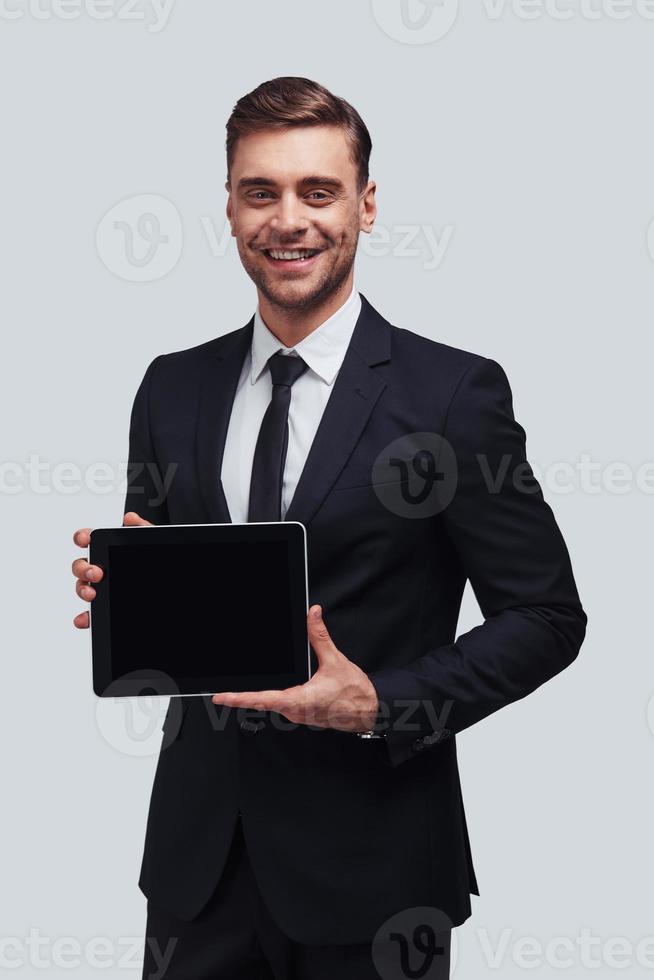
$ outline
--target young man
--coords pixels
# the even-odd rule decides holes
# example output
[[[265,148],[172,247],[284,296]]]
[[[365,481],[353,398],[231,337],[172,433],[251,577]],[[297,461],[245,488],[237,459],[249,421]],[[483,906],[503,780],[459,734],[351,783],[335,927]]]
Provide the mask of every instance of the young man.
[[[243,266],[257,287],[258,307],[250,322],[200,346],[156,357],[148,367],[133,404],[129,455],[135,476],[127,492],[125,525],[295,520],[307,526],[311,605],[306,625],[315,659],[312,680],[293,689],[183,699],[181,721],[169,710],[150,806],[140,885],[149,900],[144,978],[292,978],[448,977],[450,930],[471,915],[470,894],[479,894],[469,844],[456,759],[456,734],[538,687],[576,659],[587,627],[563,537],[525,457],[525,432],[514,418],[509,381],[497,361],[393,327],[354,287],[354,261],[360,232],[370,233],[376,216],[375,183],[369,179],[370,135],[354,108],[311,80],[290,77],[268,81],[238,101],[227,125],[227,213]],[[462,592],[469,578],[485,622],[454,639]],[[80,558],[73,563],[79,597],[92,601],[103,573]],[[151,473],[176,471],[165,500],[158,497]],[[266,645],[266,626],[253,612],[251,625]],[[77,545],[88,546],[89,528],[74,533]],[[195,569],[201,603],[202,569]],[[88,627],[87,611],[73,622]]]

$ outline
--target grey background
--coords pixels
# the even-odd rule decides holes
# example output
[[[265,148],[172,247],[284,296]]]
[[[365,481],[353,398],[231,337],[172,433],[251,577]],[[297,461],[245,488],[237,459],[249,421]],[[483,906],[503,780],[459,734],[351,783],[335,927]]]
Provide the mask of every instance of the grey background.
[[[578,2],[538,5],[468,3],[442,38],[401,26],[401,2],[174,3],[164,25],[150,4],[108,3],[100,20],[90,5],[7,2],[0,17],[3,154],[1,253],[4,345],[2,360],[3,668],[0,720],[3,751],[1,969],[21,978],[41,975],[33,937],[52,976],[139,976],[138,954],[126,946],[142,937],[146,904],[136,884],[164,705],[98,704],[91,691],[89,633],[73,630],[72,617],[84,607],[72,591],[73,529],[120,524],[124,491],[118,477],[90,486],[91,464],[124,465],[132,397],[148,363],[156,354],[195,345],[248,322],[256,296],[224,231],[224,124],[235,100],[265,79],[285,73],[312,76],[356,105],[371,130],[382,239],[361,242],[356,285],[392,323],[500,361],[511,380],[516,416],[527,431],[527,450],[568,545],[590,627],[577,663],[537,692],[466,731],[458,740],[463,789],[481,898],[473,898],[473,916],[458,931],[457,977],[536,975],[645,977],[654,963],[651,888],[653,718],[650,639],[652,494],[650,378],[654,266],[647,238],[654,215],[652,115],[654,12],[643,3]],[[141,266],[148,244],[136,234],[131,264],[112,221],[132,223],[150,211],[169,240]],[[467,591],[459,632],[481,621],[476,602]],[[105,937],[104,969],[90,964],[87,943]],[[596,465],[590,487],[577,470],[584,453]],[[542,948],[518,963],[525,936]],[[591,936],[593,967],[579,951],[584,934]],[[456,16],[456,5],[447,0],[431,16]],[[426,236],[447,244],[435,261]],[[27,468],[31,456],[42,464],[39,483]],[[419,0],[410,0],[409,16],[429,13]]]

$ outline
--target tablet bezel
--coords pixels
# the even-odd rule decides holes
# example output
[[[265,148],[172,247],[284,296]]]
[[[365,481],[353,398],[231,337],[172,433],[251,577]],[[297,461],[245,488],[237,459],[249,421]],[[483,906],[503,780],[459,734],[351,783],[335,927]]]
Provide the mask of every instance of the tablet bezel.
[[[155,534],[166,543],[167,531],[183,528],[189,529],[191,536],[206,543],[208,533],[218,545],[219,537],[226,533],[229,538],[269,541],[285,541],[288,545],[289,567],[291,584],[302,578],[303,590],[291,588],[291,607],[294,672],[281,674],[231,675],[217,674],[202,678],[174,677],[164,673],[141,670],[119,677],[113,677],[110,626],[111,583],[103,578],[96,590],[96,596],[89,604],[89,618],[93,692],[99,697],[171,696],[198,697],[226,691],[281,689],[306,682],[311,676],[311,652],[306,627],[308,608],[308,584],[306,527],[297,521],[210,524],[186,524],[97,528],[90,531],[89,562],[106,570],[108,566],[108,547],[115,545],[126,546],[127,534]]]

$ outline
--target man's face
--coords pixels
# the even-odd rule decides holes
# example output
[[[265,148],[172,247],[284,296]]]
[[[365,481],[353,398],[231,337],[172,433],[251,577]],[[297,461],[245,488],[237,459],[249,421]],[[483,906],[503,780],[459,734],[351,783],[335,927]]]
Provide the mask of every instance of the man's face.
[[[353,266],[360,230],[370,232],[375,215],[374,182],[369,182],[364,192],[359,192],[356,169],[343,128],[322,125],[272,130],[241,137],[236,144],[230,177],[227,212],[243,266],[260,291],[270,303],[286,310],[306,309],[328,297],[346,281]]]

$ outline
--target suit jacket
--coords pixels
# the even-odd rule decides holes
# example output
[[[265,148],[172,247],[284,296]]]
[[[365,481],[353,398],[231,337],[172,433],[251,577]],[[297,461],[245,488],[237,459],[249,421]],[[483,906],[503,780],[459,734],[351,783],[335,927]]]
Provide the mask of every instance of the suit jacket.
[[[478,894],[457,767],[456,734],[504,706],[525,696],[576,659],[588,620],[579,600],[566,545],[525,455],[525,432],[514,418],[509,381],[497,361],[428,339],[388,323],[362,295],[363,307],[285,519],[303,523],[307,530],[309,603],[319,602],[334,643],[369,675],[386,710],[379,718],[387,738],[364,740],[352,733],[294,725],[273,712],[256,715],[212,704],[210,697],[171,699],[152,790],[139,885],[148,899],[186,921],[200,913],[220,880],[239,809],[255,878],[274,918],[286,934],[302,944],[343,944],[369,941],[388,916],[412,906],[437,906],[456,926],[471,915],[470,894]],[[241,328],[196,347],[154,358],[135,396],[130,425],[128,490],[125,506],[156,524],[224,523],[231,521],[220,480],[221,460],[235,388],[252,335],[253,319]],[[374,466],[388,445],[410,446],[415,433],[443,445],[451,477],[441,505],[413,510],[379,494]],[[455,638],[464,585],[469,578],[485,622]],[[382,487],[387,494],[408,489],[406,465]],[[153,474],[171,472],[175,475],[163,500]],[[198,570],[198,604],[209,602]],[[248,623],[266,643],[265,622]]]

